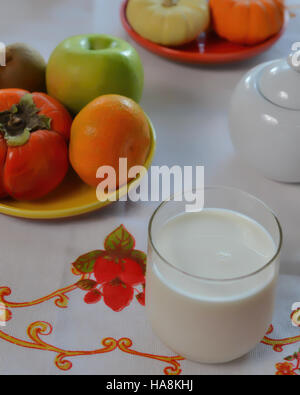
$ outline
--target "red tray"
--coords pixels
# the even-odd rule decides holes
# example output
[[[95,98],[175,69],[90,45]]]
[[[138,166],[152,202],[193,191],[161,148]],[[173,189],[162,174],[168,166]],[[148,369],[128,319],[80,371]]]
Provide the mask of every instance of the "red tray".
[[[280,32],[269,39],[257,45],[247,46],[236,44],[223,39],[216,35],[215,33],[203,34],[191,43],[178,47],[168,47],[156,44],[142,37],[133,30],[126,17],[126,9],[129,0],[125,0],[122,5],[121,10],[121,20],[125,29],[132,39],[146,49],[158,55],[172,60],[189,63],[200,64],[215,64],[235,62],[247,59],[255,56],[267,50],[278,41],[286,29],[289,19],[289,14],[286,10],[284,24]]]

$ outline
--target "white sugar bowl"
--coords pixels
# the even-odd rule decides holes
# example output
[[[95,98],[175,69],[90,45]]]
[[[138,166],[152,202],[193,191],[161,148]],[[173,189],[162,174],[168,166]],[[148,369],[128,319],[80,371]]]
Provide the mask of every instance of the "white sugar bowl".
[[[232,142],[238,154],[251,165],[259,170],[268,178],[285,182],[300,182],[300,69],[291,56],[287,59],[280,59],[259,65],[246,74],[235,89],[231,102],[229,119]]]

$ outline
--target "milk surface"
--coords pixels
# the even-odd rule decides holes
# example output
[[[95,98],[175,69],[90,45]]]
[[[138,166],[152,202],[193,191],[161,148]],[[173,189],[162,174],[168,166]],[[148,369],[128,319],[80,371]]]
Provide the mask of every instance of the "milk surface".
[[[276,246],[268,232],[259,224],[250,218],[236,212],[222,209],[206,209],[201,212],[182,214],[169,220],[154,236],[154,244],[161,257],[154,252],[150,253],[147,271],[146,304],[149,319],[155,332],[175,352],[187,358],[201,362],[210,363],[228,362],[245,354],[262,340],[272,320],[278,265],[276,261],[257,274],[251,275],[266,265],[276,253]],[[240,276],[248,276],[240,280]]]
[[[161,255],[169,262],[178,268],[192,275],[214,279],[229,279],[247,275],[258,270],[266,264],[275,255],[275,246],[273,240],[263,227],[250,218],[232,211],[221,209],[207,209],[197,213],[188,213],[175,217],[165,224],[156,237],[156,246]]]

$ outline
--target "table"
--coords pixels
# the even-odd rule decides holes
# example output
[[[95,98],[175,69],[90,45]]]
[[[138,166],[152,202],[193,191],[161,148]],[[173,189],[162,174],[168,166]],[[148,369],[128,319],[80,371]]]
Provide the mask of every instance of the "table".
[[[271,374],[275,373],[275,362],[284,363],[282,358],[297,350],[296,344],[283,354],[269,353],[271,346],[278,350],[284,341],[259,347],[252,355],[226,366],[207,367],[171,357],[170,351],[157,340],[145,321],[144,308],[136,299],[133,307],[113,315],[108,311],[99,310],[103,317],[100,321],[93,305],[84,305],[82,291],[71,286],[81,277],[70,272],[71,264],[79,255],[102,247],[106,235],[123,224],[134,235],[138,250],[147,251],[147,223],[157,203],[118,202],[95,213],[69,220],[36,222],[0,216],[0,245],[2,256],[0,260],[0,296],[6,300],[12,317],[2,329],[10,334],[7,339],[0,333],[0,374],[65,373],[73,374],[146,373],[161,374],[170,365],[175,373],[200,374],[256,373],[259,369]],[[300,185],[281,184],[266,179],[236,156],[230,140],[227,119],[229,101],[233,90],[239,80],[248,69],[264,61],[286,56],[293,42],[299,41],[299,17],[292,19],[285,34],[271,50],[249,61],[225,66],[193,66],[173,63],[147,52],[129,39],[122,27],[119,18],[120,0],[11,0],[3,6],[5,11],[1,21],[0,32],[1,41],[7,43],[22,41],[30,43],[47,58],[58,42],[70,35],[93,32],[112,34],[128,40],[137,48],[145,68],[145,89],[141,104],[152,120],[157,131],[158,143],[154,165],[204,165],[206,184],[221,184],[240,188],[262,199],[278,214],[284,233],[280,285],[281,293],[277,303],[280,314],[286,314],[286,322],[281,322],[278,312],[275,319],[277,325],[269,338],[288,337],[298,341],[299,329],[292,327],[288,319],[292,303],[299,301],[300,251],[299,235],[300,223]],[[143,355],[152,344],[151,357],[136,365],[134,372],[129,362],[136,358],[131,351],[135,346]],[[135,335],[133,347],[128,340],[119,341],[120,329],[126,339],[131,337],[131,326],[125,322],[134,323]],[[257,356],[260,361],[262,356],[271,363],[266,368],[252,362]],[[64,354],[63,350],[76,350],[79,346],[81,350],[94,350],[80,354],[69,351]],[[110,331],[102,320],[110,320]],[[69,358],[73,363],[73,368],[63,360]],[[95,344],[101,348],[105,351],[95,352]],[[103,338],[114,339],[101,344]],[[25,335],[28,327],[31,340]],[[279,370],[292,369],[284,365]],[[16,22],[11,22],[12,11]],[[40,331],[41,327],[46,331],[43,336]],[[8,287],[13,292],[8,297]],[[57,355],[56,366],[52,361]],[[147,340],[142,336],[146,330]],[[36,321],[41,323],[31,326]]]

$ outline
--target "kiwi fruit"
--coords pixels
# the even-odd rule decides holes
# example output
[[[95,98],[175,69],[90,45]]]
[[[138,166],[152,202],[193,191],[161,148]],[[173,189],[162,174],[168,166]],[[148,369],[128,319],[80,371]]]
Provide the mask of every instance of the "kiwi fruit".
[[[6,66],[0,67],[0,89],[9,88],[15,88],[24,89],[32,92],[36,91],[41,92],[46,92],[46,87],[45,80],[46,62],[39,52],[24,43],[16,43],[6,47]]]

